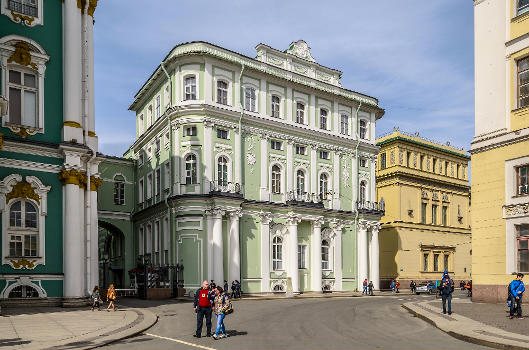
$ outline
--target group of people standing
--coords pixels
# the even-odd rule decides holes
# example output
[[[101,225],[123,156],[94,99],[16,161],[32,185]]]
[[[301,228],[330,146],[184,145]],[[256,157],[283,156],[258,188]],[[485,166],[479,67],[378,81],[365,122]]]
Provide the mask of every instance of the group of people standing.
[[[227,289],[228,285],[227,281],[224,281],[224,288],[215,285],[213,280],[211,284],[207,281],[202,281],[202,287],[195,292],[194,305],[194,310],[197,314],[197,328],[194,337],[199,338],[201,337],[204,317],[206,320],[206,336],[208,337],[212,336],[215,340],[227,337],[224,322],[225,317],[233,312],[233,308],[230,300],[229,293]],[[217,320],[217,326],[214,334],[211,333],[212,324],[211,321],[211,317],[213,312],[215,313]],[[232,296],[235,290],[235,296],[236,294],[236,287],[234,290],[232,285]],[[240,283],[239,285],[239,298],[240,296]]]
[[[106,301],[109,303],[106,309],[106,311],[110,311],[110,307],[114,311],[116,311],[116,308],[115,303],[117,299],[117,295],[113,284],[111,284],[107,290]],[[95,286],[92,292],[91,298],[92,300],[92,306],[91,311],[95,311],[94,310],[96,307],[98,311],[100,311],[100,307],[103,302],[101,296],[100,297],[99,287]]]
[[[400,290],[400,282],[397,280],[392,280],[390,284],[390,287],[392,291],[392,293],[400,293],[399,288]]]
[[[369,281],[366,278],[363,282],[363,286],[362,295],[366,294],[364,295],[374,296],[373,290],[374,292],[374,286],[372,281],[367,282]]]

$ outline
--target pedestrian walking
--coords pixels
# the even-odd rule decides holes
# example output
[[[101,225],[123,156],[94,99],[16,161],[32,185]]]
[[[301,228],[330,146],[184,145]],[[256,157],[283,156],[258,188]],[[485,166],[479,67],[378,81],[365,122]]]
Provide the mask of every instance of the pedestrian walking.
[[[524,284],[522,280],[524,276],[522,273],[518,273],[515,280],[510,283],[510,295],[511,299],[510,308],[510,314],[509,318],[513,320],[515,310],[519,319],[523,319],[522,312],[522,299],[525,288]]]
[[[229,288],[227,280],[224,280],[224,285],[223,290],[224,288],[225,293],[229,293]]]
[[[399,292],[400,286],[400,282],[397,280],[395,283],[396,294],[397,293],[401,293]]]
[[[236,280],[232,281],[231,288],[231,298],[235,298],[236,292],[236,281],[234,281]]]
[[[438,288],[439,288],[442,299],[443,314],[449,313],[447,314],[452,315],[452,310],[451,305],[452,295],[454,288],[454,282],[450,279],[447,269],[444,272]]]
[[[224,320],[227,314],[233,312],[233,309],[231,303],[227,294],[223,288],[218,285],[215,290],[214,306],[214,310],[217,320],[217,325],[215,333],[213,334],[213,338],[216,340],[227,337],[227,334],[225,329]]]
[[[214,280],[211,280],[210,284],[209,282],[209,287],[210,291],[212,291],[216,288],[216,284]]]
[[[396,285],[395,280],[392,280],[390,284],[390,287],[392,291],[392,293],[395,293],[396,287]]]
[[[236,281],[235,289],[236,295],[235,293],[236,297],[237,298],[241,298],[242,291],[241,290],[241,285],[240,281],[236,280],[235,283]]]
[[[410,283],[410,290],[412,294],[416,292],[416,283],[413,279]]]
[[[100,311],[100,306],[101,300],[98,286],[95,286],[92,292],[91,299],[92,297],[92,306],[91,311],[94,311],[94,307],[95,309],[97,306],[97,310]]]
[[[367,279],[368,278],[364,279],[363,284],[363,286],[362,295],[366,294],[365,295],[369,294],[368,293],[368,283]]]
[[[209,288],[210,286],[207,280],[202,282],[202,287],[195,292],[194,303],[194,310],[197,314],[197,328],[194,337],[199,338],[201,337],[202,328],[203,324],[203,319],[206,318],[206,327],[207,331],[206,336],[209,337],[211,336],[211,321],[212,307],[214,300],[214,294]]]
[[[113,284],[111,284],[108,289],[106,298],[109,303],[106,309],[106,310],[108,313],[111,306],[114,312],[116,311],[116,307],[115,305],[117,297],[115,290],[115,288]]]
[[[368,291],[370,296],[374,296],[373,290],[374,288],[373,282],[371,280],[368,285]]]

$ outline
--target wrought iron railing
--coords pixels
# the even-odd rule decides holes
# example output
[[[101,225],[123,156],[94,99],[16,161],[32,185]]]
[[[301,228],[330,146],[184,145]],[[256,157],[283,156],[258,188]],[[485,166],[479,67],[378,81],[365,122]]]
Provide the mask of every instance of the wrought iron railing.
[[[356,204],[356,209],[361,212],[373,212],[384,213],[385,211],[385,203],[383,199],[379,202],[365,201],[357,201]]]
[[[242,195],[242,189],[240,183],[226,182],[211,181],[210,184],[210,192],[216,192],[225,193],[238,194]]]

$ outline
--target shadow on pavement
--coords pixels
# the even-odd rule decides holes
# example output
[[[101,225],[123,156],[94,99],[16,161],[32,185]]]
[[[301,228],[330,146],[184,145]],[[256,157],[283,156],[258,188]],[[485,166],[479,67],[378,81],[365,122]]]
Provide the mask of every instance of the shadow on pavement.
[[[21,345],[31,343],[31,341],[22,341],[21,338],[12,338],[8,339],[0,339],[0,347],[5,346],[10,346]]]
[[[246,335],[249,333],[245,331],[227,330],[229,331],[226,331],[227,335],[230,337],[245,335]]]

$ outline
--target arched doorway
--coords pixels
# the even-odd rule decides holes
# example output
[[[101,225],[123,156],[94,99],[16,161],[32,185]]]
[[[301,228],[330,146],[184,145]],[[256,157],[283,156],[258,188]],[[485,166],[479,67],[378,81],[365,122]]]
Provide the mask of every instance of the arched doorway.
[[[124,235],[121,230],[111,223],[99,220],[98,224],[99,240],[99,285],[105,290],[111,283],[117,288],[124,288],[124,270],[125,266],[124,241]]]

